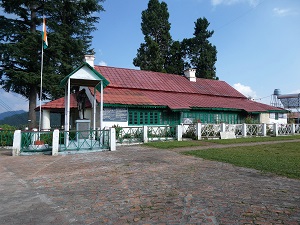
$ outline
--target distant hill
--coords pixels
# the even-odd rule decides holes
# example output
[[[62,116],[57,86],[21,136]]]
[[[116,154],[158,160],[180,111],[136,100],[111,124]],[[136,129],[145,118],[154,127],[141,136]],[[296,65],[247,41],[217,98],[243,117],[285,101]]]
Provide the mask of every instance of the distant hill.
[[[28,112],[22,111],[24,112],[14,114],[11,112],[4,113],[4,118],[1,120],[0,121],[0,125],[5,124],[7,124],[15,127],[20,129],[26,127],[28,124]],[[0,115],[1,116],[3,113]]]
[[[11,112],[7,112],[9,115],[0,120],[0,125],[6,124],[9,125],[13,126],[19,129],[22,129],[28,126],[28,112],[22,111],[24,112],[22,112],[18,114],[14,114]],[[51,113],[50,118],[52,127],[60,127],[61,121],[61,115],[56,113]],[[37,119],[37,123],[39,120],[39,112],[36,112]],[[0,114],[0,115],[1,116],[4,113]],[[15,110],[14,112],[16,112]]]
[[[19,114],[25,113],[27,111],[21,110],[17,110],[19,111],[11,111],[0,113],[0,120],[2,120],[7,117],[13,116]]]

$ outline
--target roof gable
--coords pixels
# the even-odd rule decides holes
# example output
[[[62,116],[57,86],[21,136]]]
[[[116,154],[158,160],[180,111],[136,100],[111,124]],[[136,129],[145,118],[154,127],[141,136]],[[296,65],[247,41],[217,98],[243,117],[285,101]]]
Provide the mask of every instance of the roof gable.
[[[102,79],[103,83],[103,87],[106,87],[109,83],[102,75],[88,64],[89,63],[84,62],[61,81],[60,84],[61,86],[65,86],[68,80],[70,79],[72,84],[73,85],[90,87],[91,86],[96,87],[100,92],[100,87],[97,86]]]

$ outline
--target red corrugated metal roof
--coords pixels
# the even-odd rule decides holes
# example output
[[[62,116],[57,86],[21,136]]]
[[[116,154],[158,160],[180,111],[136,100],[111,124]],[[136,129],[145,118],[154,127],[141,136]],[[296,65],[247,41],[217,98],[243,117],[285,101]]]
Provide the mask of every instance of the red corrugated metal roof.
[[[124,89],[112,88],[108,87],[104,89],[104,103],[109,104],[139,105],[141,106],[145,105],[158,106],[167,106],[172,109],[180,109],[203,108],[222,108],[229,109],[244,110],[248,112],[262,112],[270,110],[279,110],[278,108],[249,100],[246,98],[238,98],[218,96],[204,95],[200,94],[180,93],[158,91],[144,90]],[[100,93],[97,93],[97,102],[100,98]]]
[[[64,97],[63,97],[44,104],[43,106],[42,104],[42,109],[65,109],[65,104]],[[77,108],[77,106],[76,93],[72,93],[70,96],[70,108]],[[86,99],[86,103],[85,107],[87,108],[91,108],[92,105],[91,104],[87,97]],[[39,108],[40,107],[35,108],[38,110]]]
[[[281,110],[281,109],[249,100],[243,95],[225,82],[216,80],[200,79],[198,77],[196,82],[192,82],[183,76],[156,72],[101,66],[94,66],[96,70],[111,83],[104,89],[104,104],[150,106],[165,106],[171,109],[212,108],[218,108],[242,110],[249,112],[263,112],[271,110]],[[62,98],[43,105],[44,108],[64,109],[64,98]],[[76,96],[72,93],[71,98],[71,108],[77,108]],[[97,101],[100,102],[100,93],[97,91]],[[86,107],[92,106],[89,101]],[[94,89],[90,88],[92,95]]]
[[[185,93],[192,93],[209,95],[222,96],[235,97],[246,98],[246,97],[233,88],[224,81],[204,79],[197,78],[197,82],[191,82],[185,76],[171,74],[148,71],[144,71],[140,70],[119,68],[103,66],[95,66],[95,70],[101,74],[110,82],[109,87],[137,89],[149,90],[164,91],[176,92]]]

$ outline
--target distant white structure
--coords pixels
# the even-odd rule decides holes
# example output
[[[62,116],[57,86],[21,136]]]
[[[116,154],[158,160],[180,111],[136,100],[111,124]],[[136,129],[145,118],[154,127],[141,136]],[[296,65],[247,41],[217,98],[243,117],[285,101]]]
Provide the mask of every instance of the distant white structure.
[[[282,106],[280,99],[279,101],[278,96],[280,96],[281,92],[280,94],[280,89],[275,89],[272,95],[271,96],[271,100],[270,105],[276,107],[283,108],[283,104]]]
[[[281,95],[280,91],[279,89],[275,89],[271,101],[271,105],[278,107],[281,107],[276,104],[281,104],[285,109],[290,110],[296,110],[298,113],[299,116],[300,104],[300,93],[292,94],[287,94]],[[299,117],[298,120],[299,122]]]

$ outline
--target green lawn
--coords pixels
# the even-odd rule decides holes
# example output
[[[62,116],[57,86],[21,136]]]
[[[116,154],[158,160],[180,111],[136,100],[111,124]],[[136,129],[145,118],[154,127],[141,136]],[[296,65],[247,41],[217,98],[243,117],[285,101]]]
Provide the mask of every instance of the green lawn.
[[[259,142],[279,141],[286,140],[295,140],[300,139],[300,135],[292,135],[290,136],[286,136],[268,137],[250,137],[246,138],[228,139],[219,139],[205,140],[205,142],[207,142],[219,144],[231,144],[242,143]]]
[[[296,142],[294,143],[287,143],[259,145],[253,146],[233,147],[218,149],[214,149],[191,151],[185,152],[181,154],[183,154],[198,157],[205,159],[230,163],[234,165],[244,167],[256,169],[265,172],[269,172],[274,173],[278,175],[285,176],[291,178],[295,178],[300,179],[300,144]]]
[[[293,135],[291,136],[268,137],[255,137],[247,138],[227,139],[218,139],[206,140],[196,141],[192,140],[186,141],[177,142],[179,141],[158,142],[151,142],[144,144],[144,145],[152,147],[164,149],[168,149],[186,147],[201,146],[205,146],[209,144],[209,143],[222,144],[226,145],[231,144],[247,143],[258,142],[270,142],[274,141],[291,140],[296,140],[300,139],[300,135]]]
[[[184,152],[183,154],[190,155],[201,158],[229,163],[238,166],[256,169],[264,172],[268,172],[287,177],[300,179],[300,142],[280,143],[276,144],[272,143],[268,144],[266,142],[289,140],[296,140],[300,139],[300,135],[295,135],[293,136],[269,137],[243,138],[220,140],[184,141],[180,142],[176,141],[168,142],[152,142],[145,144],[145,145],[162,149],[168,149],[185,147],[206,146],[215,143],[215,144],[224,145],[224,148],[220,149],[197,150]],[[228,146],[228,144],[250,143],[250,142],[264,142],[263,145],[232,147]]]

